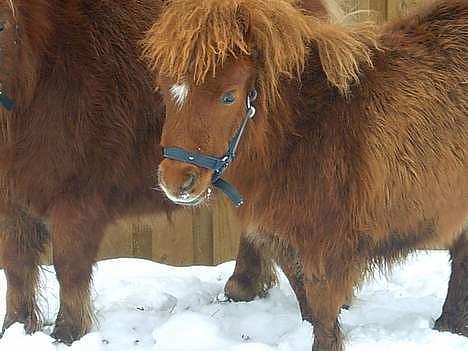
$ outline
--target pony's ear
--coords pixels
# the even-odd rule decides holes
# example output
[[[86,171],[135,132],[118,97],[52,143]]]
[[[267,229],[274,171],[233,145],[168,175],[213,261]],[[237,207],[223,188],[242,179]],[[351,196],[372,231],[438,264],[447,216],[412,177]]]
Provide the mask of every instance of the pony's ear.
[[[250,11],[243,7],[238,7],[236,14],[236,19],[239,30],[242,34],[244,43],[247,43],[249,56],[255,59],[259,59],[261,53],[261,49],[256,43],[255,41],[254,30],[255,32],[254,25],[252,22]]]
[[[323,70],[329,82],[333,85],[344,95],[349,94],[350,85],[354,82],[359,82],[359,77],[360,73],[364,68],[373,68],[372,51],[377,48],[375,26],[369,23],[360,24],[345,26],[339,26],[321,22],[317,22],[314,26],[314,33],[311,38],[312,43],[316,45]]]
[[[236,15],[237,22],[239,30],[244,33],[245,37],[247,38],[249,37],[250,27],[250,16],[248,12],[243,8],[241,7],[242,8],[237,8]]]

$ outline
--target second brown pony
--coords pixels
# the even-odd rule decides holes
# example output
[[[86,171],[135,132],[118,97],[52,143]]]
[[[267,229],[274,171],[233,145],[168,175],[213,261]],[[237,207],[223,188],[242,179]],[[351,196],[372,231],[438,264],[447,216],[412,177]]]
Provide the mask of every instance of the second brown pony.
[[[2,22],[0,78],[2,92],[15,100],[16,106],[12,112],[1,109],[0,169],[1,191],[0,199],[2,255],[7,281],[7,308],[3,330],[16,322],[24,323],[27,332],[34,332],[42,326],[36,299],[39,259],[48,240],[52,241],[54,265],[60,286],[60,307],[52,336],[68,344],[90,330],[92,319],[89,289],[93,262],[106,226],[119,216],[145,213],[172,211],[173,207],[153,188],[157,182],[151,175],[158,166],[161,156],[159,141],[163,108],[161,99],[154,93],[153,82],[145,65],[139,58],[138,42],[160,9],[161,1],[136,2],[101,0],[27,0],[5,1],[0,1],[0,18]]]
[[[322,22],[297,10],[289,2],[280,0],[172,0],[146,37],[146,55],[157,73],[167,112],[161,140],[168,156],[159,166],[159,183],[171,200],[189,205],[209,199],[214,172],[195,162],[205,155],[223,160],[229,143],[246,120],[247,126],[235,159],[228,167],[224,178],[239,190],[246,200],[238,212],[245,229],[254,236],[275,235],[288,242],[299,254],[304,271],[305,296],[298,296],[307,307],[314,324],[314,351],[336,351],[342,349],[342,339],[337,316],[341,305],[366,274],[376,267],[385,268],[416,248],[450,247],[452,268],[447,297],[435,328],[468,336],[468,278],[466,274],[468,263],[468,50],[468,3],[464,0],[449,0],[437,3],[409,17],[376,29],[368,25],[339,26]],[[259,93],[255,101],[256,115],[249,121],[255,90]]]

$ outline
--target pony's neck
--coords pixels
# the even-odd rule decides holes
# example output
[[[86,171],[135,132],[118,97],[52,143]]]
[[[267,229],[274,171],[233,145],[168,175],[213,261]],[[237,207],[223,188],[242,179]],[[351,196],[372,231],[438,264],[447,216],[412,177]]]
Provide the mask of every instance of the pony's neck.
[[[244,164],[255,163],[259,168],[268,169],[273,165],[273,161],[294,143],[301,140],[303,135],[316,125],[321,120],[323,113],[322,108],[327,105],[323,100],[334,99],[343,99],[338,90],[329,83],[325,74],[321,67],[317,52],[311,52],[306,62],[302,76],[298,79],[292,79],[280,83],[280,98],[274,106],[270,106],[261,97],[255,101],[257,112],[256,120],[247,127],[246,140],[242,140],[238,157],[243,158],[239,163]],[[249,164],[246,169],[251,169]]]
[[[260,106],[263,116],[264,125],[259,128],[264,133],[252,132],[251,143],[261,152],[256,158],[263,158],[266,165],[272,164],[270,160],[276,155],[280,154],[302,135],[317,126],[324,117],[330,114],[331,101],[344,101],[358,80],[366,79],[366,72],[373,67],[377,44],[378,33],[372,24],[358,24],[342,26],[320,21],[310,22],[314,29],[314,34],[310,39],[310,43],[303,43],[310,48],[305,54],[303,71],[300,77],[292,78],[279,83],[279,93],[280,97],[274,105],[268,106],[266,101],[259,100],[265,106]],[[253,150],[249,150],[249,154],[254,154]]]
[[[239,157],[229,175],[231,181],[242,192],[254,194],[258,191],[263,192],[269,190],[262,184],[268,184],[268,189],[287,186],[285,179],[295,177],[305,169],[310,159],[323,157],[318,150],[326,150],[327,146],[320,144],[333,134],[344,141],[349,135],[344,119],[350,118],[347,113],[347,95],[352,94],[360,88],[354,79],[359,76],[361,82],[366,81],[369,68],[373,66],[370,61],[374,54],[375,47],[370,39],[366,38],[361,42],[360,51],[356,52],[354,48],[349,47],[349,54],[354,56],[348,61],[336,61],[342,64],[349,63],[349,66],[332,67],[329,72],[317,48],[312,47],[305,62],[304,70],[300,78],[281,82],[280,87],[281,103],[274,110],[262,105],[262,99],[258,100],[259,120],[267,122],[262,126],[249,125],[249,134],[244,146],[239,151]],[[347,56],[347,51],[334,51],[330,49],[329,54]],[[303,153],[307,150],[307,159],[296,158],[297,153]],[[348,76],[338,74],[340,69],[344,69]],[[352,67],[356,70],[351,72],[348,67]],[[334,81],[329,78],[339,77]],[[318,146],[316,151],[313,145]]]

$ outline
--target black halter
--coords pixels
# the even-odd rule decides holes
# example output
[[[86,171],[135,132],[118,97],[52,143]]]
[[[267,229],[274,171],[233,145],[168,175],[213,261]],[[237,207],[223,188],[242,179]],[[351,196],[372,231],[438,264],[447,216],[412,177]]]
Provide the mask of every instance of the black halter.
[[[243,199],[239,192],[230,184],[221,178],[227,168],[235,158],[237,149],[241,138],[244,132],[247,122],[254,117],[256,111],[252,103],[257,98],[257,91],[254,89],[249,92],[247,99],[247,112],[239,128],[229,144],[227,151],[223,157],[216,157],[203,154],[190,152],[178,147],[172,147],[164,148],[163,152],[163,156],[167,158],[195,165],[201,167],[213,170],[214,171],[211,183],[217,188],[224,192],[231,200],[237,208],[243,204]]]

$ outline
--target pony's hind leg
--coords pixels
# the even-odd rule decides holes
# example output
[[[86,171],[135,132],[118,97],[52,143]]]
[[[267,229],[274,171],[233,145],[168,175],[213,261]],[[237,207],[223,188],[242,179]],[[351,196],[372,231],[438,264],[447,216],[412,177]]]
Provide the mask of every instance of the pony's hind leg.
[[[276,283],[277,279],[272,259],[269,252],[261,247],[255,242],[257,238],[252,238],[243,233],[241,236],[239,246],[235,269],[233,275],[230,277],[225,286],[225,296],[234,301],[251,301],[257,296],[261,297],[265,296],[270,288]]]
[[[451,266],[452,270],[449,282],[447,296],[443,308],[442,313],[435,323],[434,328],[440,331],[448,331],[466,336],[468,336],[468,229],[465,229],[461,236],[450,250],[451,258]]]
[[[26,333],[33,333],[41,328],[41,323],[40,312],[37,305],[36,298],[38,283],[38,267],[41,254],[47,241],[47,230],[41,222],[33,218],[27,213],[21,210],[10,210],[3,217],[1,225],[2,234],[0,235],[2,252],[3,265],[5,272],[7,283],[6,306],[6,312],[2,329],[2,333],[13,324],[17,322],[23,323]]]
[[[51,336],[61,343],[70,344],[84,335],[91,329],[93,321],[93,313],[90,295],[90,288],[92,276],[92,266],[104,233],[105,226],[108,222],[103,207],[89,202],[84,202],[85,206],[75,207],[74,203],[65,202],[55,205],[50,214],[51,235],[53,246],[53,257],[56,274],[60,287],[60,306],[54,329]]]

